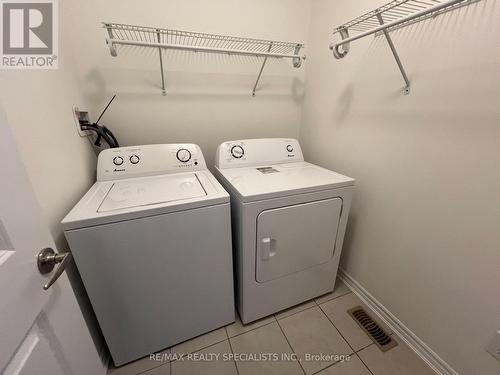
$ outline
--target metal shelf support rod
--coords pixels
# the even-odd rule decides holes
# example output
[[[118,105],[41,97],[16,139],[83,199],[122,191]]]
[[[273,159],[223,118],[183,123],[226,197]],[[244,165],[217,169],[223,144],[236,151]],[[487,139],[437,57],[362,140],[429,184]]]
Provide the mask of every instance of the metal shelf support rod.
[[[162,93],[165,97],[166,94],[165,81],[164,75],[163,60],[162,53],[162,49],[159,47],[158,49],[159,53],[160,69],[161,73],[161,77]],[[158,43],[161,43],[161,37],[160,30],[157,30],[157,37]]]
[[[407,95],[410,93],[410,82],[401,61],[387,28],[386,27],[383,31],[385,37],[388,43],[393,54],[397,64],[405,82],[406,86],[404,90],[404,94]],[[377,13],[377,17],[381,25],[384,25],[384,22],[381,13]]]
[[[252,95],[253,96],[255,96],[256,89],[260,79],[265,65],[267,61],[268,57],[266,56],[262,64],[257,78],[253,88]],[[273,42],[270,42],[267,52],[270,52],[272,48]]]

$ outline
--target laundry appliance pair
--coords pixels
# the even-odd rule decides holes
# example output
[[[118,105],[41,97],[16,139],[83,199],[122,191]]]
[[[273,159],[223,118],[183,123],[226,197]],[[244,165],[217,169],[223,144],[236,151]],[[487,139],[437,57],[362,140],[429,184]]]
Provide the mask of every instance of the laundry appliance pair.
[[[237,308],[244,324],[333,290],[350,204],[354,180],[304,161],[299,143],[292,139],[261,139],[226,142],[219,146],[216,158],[215,178],[207,168],[201,149],[195,144],[149,145],[109,149],[98,154],[97,181],[62,221],[63,229],[114,362],[118,366],[171,346],[234,321],[233,263],[236,277]]]

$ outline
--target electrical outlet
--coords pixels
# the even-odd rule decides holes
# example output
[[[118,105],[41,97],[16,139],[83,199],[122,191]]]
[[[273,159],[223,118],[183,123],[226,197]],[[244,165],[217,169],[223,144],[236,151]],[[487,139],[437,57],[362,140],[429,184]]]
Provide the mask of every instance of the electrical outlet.
[[[90,123],[90,119],[89,112],[84,106],[78,106],[74,105],[72,109],[73,109],[73,115],[75,123],[78,133],[81,137],[87,137],[91,135],[91,132],[84,130],[82,130],[80,125],[82,122],[86,122]]]
[[[500,330],[496,332],[487,346],[486,349],[490,354],[498,360],[500,361]]]

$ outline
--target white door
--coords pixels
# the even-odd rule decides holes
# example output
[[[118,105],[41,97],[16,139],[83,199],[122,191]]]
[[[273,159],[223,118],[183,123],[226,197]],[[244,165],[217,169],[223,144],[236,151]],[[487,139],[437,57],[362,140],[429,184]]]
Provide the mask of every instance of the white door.
[[[50,288],[43,290],[43,285],[47,283],[57,271],[58,264],[51,273],[42,276],[37,267],[37,254],[44,248],[56,249],[47,227],[42,221],[38,205],[5,118],[0,111],[0,361],[0,373],[7,375],[13,374],[34,375],[83,375],[104,374],[105,370],[102,364],[65,273],[64,272]]]
[[[256,276],[257,282],[265,282],[307,269],[329,261],[333,256],[342,206],[342,198],[332,198],[323,200],[274,209],[265,210],[258,215],[257,222]]]

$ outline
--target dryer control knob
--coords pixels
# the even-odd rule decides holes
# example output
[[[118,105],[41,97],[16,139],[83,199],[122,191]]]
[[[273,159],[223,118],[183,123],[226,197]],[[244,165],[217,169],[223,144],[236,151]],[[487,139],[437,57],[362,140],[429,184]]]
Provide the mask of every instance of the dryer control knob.
[[[177,159],[181,162],[185,163],[189,161],[191,159],[192,155],[190,151],[186,149],[179,149],[176,154]]]
[[[241,146],[237,145],[236,145],[231,148],[231,154],[233,157],[238,159],[243,157],[244,153],[244,150]]]
[[[117,156],[113,158],[113,165],[114,163],[117,167],[118,166],[122,165],[124,161],[122,157],[118,156]]]
[[[132,164],[138,164],[140,160],[139,156],[135,155],[130,156],[130,159],[129,159]]]
[[[287,151],[291,153],[294,150],[292,145],[290,144],[289,143],[286,147]]]

